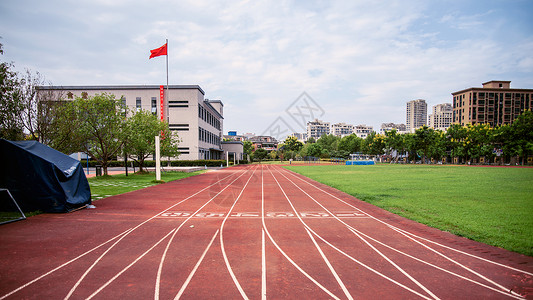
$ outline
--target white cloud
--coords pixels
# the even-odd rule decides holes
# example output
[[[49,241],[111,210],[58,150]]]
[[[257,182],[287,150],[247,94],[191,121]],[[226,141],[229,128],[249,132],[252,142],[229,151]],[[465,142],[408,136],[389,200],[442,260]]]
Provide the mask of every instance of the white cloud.
[[[404,121],[405,101],[423,97],[432,105],[449,100],[451,92],[481,83],[501,74],[507,75],[519,70],[527,78],[531,78],[533,45],[530,31],[516,32],[516,43],[511,48],[509,41],[502,42],[495,33],[505,27],[503,8],[496,7],[482,13],[447,3],[449,8],[436,8],[424,1],[285,1],[278,2],[260,1],[221,2],[192,0],[176,3],[164,1],[100,1],[70,2],[55,1],[34,5],[28,2],[0,4],[0,32],[7,32],[3,41],[8,58],[18,65],[40,71],[55,84],[158,84],[166,79],[163,59],[148,60],[149,50],[159,47],[169,38],[170,84],[199,84],[210,98],[219,98],[226,103],[226,129],[262,132],[301,92],[306,91],[327,109],[327,119],[332,122],[366,123],[377,127],[381,122]],[[498,16],[494,25],[484,20]]]

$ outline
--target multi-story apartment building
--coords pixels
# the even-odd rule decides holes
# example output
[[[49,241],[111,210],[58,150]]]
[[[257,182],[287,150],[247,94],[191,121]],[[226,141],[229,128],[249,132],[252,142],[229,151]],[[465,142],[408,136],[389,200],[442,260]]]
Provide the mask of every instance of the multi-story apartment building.
[[[406,121],[407,131],[414,132],[418,128],[422,126],[427,124],[427,104],[425,100],[421,99],[418,99],[407,102]]]
[[[395,129],[399,134],[402,134],[407,132],[407,128],[405,124],[386,123],[382,123],[381,126],[380,130],[380,134],[384,134],[387,132]]]
[[[354,126],[354,132],[356,135],[357,136],[361,138],[366,138],[372,131],[373,133],[373,128],[372,126],[368,126],[363,124],[364,125],[358,125]]]
[[[132,111],[139,110],[148,110],[157,115],[161,115],[161,108],[164,113],[164,120],[168,122],[171,131],[177,131],[181,141],[179,144],[180,160],[217,159],[223,159],[224,155],[221,146],[223,123],[223,103],[219,100],[204,99],[205,92],[197,85],[170,85],[162,91],[160,86],[152,85],[131,85],[126,86],[43,86],[38,88],[38,92],[52,92],[60,100],[71,100],[78,96],[83,98],[103,93],[112,94],[118,99],[122,99],[123,103]],[[162,94],[166,95],[162,104],[161,99]]]
[[[444,104],[439,104],[432,107],[432,113],[428,117],[428,126],[434,129],[445,131],[452,124],[453,118],[453,109],[451,103],[442,103]]]
[[[337,124],[332,124],[331,127],[330,133],[336,136],[343,137],[351,134],[354,133],[354,127],[352,124],[340,123],[335,123]]]
[[[290,135],[296,137],[297,140],[303,143],[305,143],[307,141],[308,137],[307,133],[292,133],[294,134]]]
[[[473,124],[490,124],[490,126],[496,126],[506,124],[510,124],[525,110],[533,108],[533,89],[512,89],[510,86],[511,81],[490,81],[482,84],[483,88],[478,88],[474,87],[452,93],[453,99],[453,123],[462,125]]]
[[[313,121],[308,121],[307,124],[307,134],[308,138],[313,138],[316,140],[322,136],[322,135],[326,135],[330,134],[330,123],[316,119]]]
[[[250,138],[250,142],[251,141],[254,148],[254,151],[260,148],[262,148],[268,151],[270,151],[277,150],[278,142],[274,137],[268,136],[255,136]]]

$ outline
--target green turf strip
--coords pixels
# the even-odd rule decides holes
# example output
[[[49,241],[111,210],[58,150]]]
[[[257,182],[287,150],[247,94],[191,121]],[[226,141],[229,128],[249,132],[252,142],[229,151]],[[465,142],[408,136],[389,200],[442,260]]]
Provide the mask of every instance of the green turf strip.
[[[150,186],[158,184],[155,180],[155,173],[135,174],[130,173],[128,177],[125,174],[109,176],[104,176],[89,178],[88,179],[91,191],[92,200],[98,200],[103,198],[128,192],[144,188]],[[200,171],[187,173],[185,172],[161,172],[161,181],[168,182],[204,173],[206,171]]]
[[[338,189],[384,209],[424,224],[481,242],[531,256],[533,256],[533,168],[509,168],[429,165],[392,165],[384,164],[371,166],[346,166],[340,165],[290,166],[286,168]]]

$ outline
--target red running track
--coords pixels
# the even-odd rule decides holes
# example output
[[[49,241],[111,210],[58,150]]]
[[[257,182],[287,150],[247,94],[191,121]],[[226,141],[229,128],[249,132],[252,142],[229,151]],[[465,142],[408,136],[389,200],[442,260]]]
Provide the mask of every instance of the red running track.
[[[68,214],[46,214],[32,217],[25,221],[0,225],[0,299],[239,299],[352,299],[356,298],[431,299],[520,299],[533,297],[533,258],[475,242],[433,229],[384,211],[341,192],[276,166],[255,165],[229,168],[97,201],[95,209],[87,209]]]

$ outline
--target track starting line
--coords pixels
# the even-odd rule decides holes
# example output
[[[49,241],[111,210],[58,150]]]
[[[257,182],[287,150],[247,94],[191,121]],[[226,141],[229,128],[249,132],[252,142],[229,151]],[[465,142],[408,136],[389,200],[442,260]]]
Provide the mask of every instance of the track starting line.
[[[298,215],[302,218],[335,218],[333,217],[342,218],[369,218],[366,214],[351,211],[353,212],[338,212],[331,214],[324,212],[299,212]],[[174,212],[170,211],[159,214],[157,218],[189,218],[195,212]],[[262,218],[261,212],[232,212],[228,218]],[[228,213],[222,212],[204,212],[200,213],[196,213],[192,218],[225,218]],[[292,212],[265,212],[265,218],[297,218],[296,214]]]

